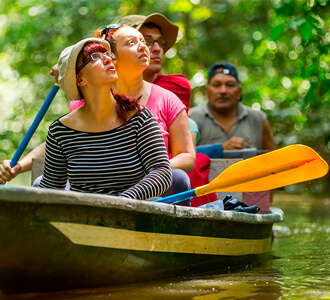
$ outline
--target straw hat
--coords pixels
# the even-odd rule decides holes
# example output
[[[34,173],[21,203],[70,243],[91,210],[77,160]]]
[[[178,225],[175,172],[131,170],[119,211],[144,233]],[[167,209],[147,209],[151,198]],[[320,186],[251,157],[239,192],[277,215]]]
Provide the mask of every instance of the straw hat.
[[[164,53],[172,47],[176,41],[177,36],[179,28],[168,20],[166,17],[158,13],[154,13],[147,16],[139,15],[129,15],[124,17],[119,20],[119,23],[128,25],[138,30],[145,24],[149,22],[156,24],[161,30],[164,40],[168,43],[164,49]]]
[[[67,96],[70,101],[82,99],[77,86],[76,81],[76,63],[78,55],[81,50],[86,43],[91,42],[97,42],[105,46],[108,51],[111,51],[110,45],[107,41],[97,38],[88,38],[83,40],[82,40],[75,44],[64,49],[61,53],[58,62],[59,77],[58,78],[60,87],[63,89]]]

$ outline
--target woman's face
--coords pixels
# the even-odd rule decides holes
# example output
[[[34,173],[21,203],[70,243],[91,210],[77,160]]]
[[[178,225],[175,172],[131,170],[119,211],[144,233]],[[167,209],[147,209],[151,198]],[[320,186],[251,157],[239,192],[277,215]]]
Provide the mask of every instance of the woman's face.
[[[111,57],[107,53],[99,52],[93,52],[96,54],[94,58],[89,61],[78,73],[79,77],[86,80],[89,84],[96,85],[108,84],[109,83],[113,84],[117,81],[118,77],[114,64]],[[78,60],[78,66],[82,65],[82,61],[81,56]]]
[[[122,70],[127,72],[131,72],[133,68],[141,69],[142,73],[149,65],[150,55],[149,50],[145,43],[144,37],[140,32],[133,28],[128,26],[125,26],[120,28],[115,32],[113,36],[115,40],[116,48],[116,54],[115,52],[116,59],[115,63],[117,70]]]

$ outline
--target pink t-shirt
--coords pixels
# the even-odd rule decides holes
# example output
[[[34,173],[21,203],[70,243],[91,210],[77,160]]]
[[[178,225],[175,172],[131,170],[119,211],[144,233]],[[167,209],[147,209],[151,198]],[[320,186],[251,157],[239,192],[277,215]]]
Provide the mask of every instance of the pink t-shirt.
[[[186,108],[180,99],[173,93],[152,83],[151,92],[148,100],[145,106],[148,108],[156,119],[158,123],[163,136],[168,154],[170,154],[169,141],[169,128],[173,122],[182,110]],[[70,110],[72,111],[84,105],[85,100],[74,100],[70,102]]]
[[[85,104],[85,100],[83,99],[79,100],[74,100],[70,102],[70,111],[73,111],[77,109]]]
[[[182,102],[174,93],[156,85],[152,84],[151,92],[148,100],[146,106],[151,112],[153,114],[157,121],[163,136],[168,153],[170,154],[169,141],[169,128],[181,111],[185,109],[185,106]]]

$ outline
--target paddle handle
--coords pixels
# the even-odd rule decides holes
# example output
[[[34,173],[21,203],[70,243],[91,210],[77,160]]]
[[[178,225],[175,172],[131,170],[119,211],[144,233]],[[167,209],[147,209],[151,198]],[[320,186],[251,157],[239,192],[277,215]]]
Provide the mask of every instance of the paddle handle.
[[[52,88],[39,111],[30,127],[26,134],[15,153],[10,163],[10,166],[13,167],[16,165],[21,156],[25,150],[29,142],[36,130],[48,109],[57,92],[59,88],[58,84],[54,84]]]
[[[169,204],[179,202],[190,199],[191,198],[196,197],[195,190],[196,189],[192,189],[192,190],[185,191],[177,194],[172,195],[158,199],[150,201],[153,202],[158,202],[165,203]]]

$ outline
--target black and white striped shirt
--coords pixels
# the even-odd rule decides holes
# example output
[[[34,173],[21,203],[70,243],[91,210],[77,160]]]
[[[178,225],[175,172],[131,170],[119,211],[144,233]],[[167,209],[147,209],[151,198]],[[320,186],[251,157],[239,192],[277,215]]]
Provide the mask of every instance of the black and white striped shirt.
[[[83,132],[72,129],[62,124],[58,119],[50,125],[47,137],[44,175],[39,187],[45,188],[64,189],[68,177],[71,184],[71,190],[75,191],[117,195],[141,200],[162,195],[172,184],[172,172],[164,141],[157,122],[148,109],[144,108],[140,114],[135,114],[128,122],[126,126],[122,125],[109,131],[101,132]]]

